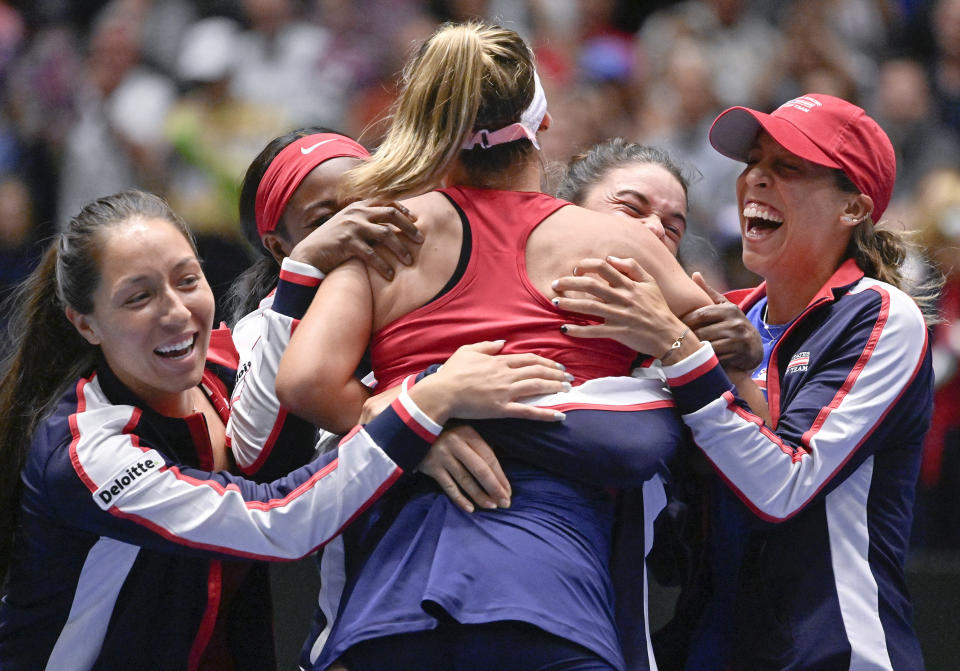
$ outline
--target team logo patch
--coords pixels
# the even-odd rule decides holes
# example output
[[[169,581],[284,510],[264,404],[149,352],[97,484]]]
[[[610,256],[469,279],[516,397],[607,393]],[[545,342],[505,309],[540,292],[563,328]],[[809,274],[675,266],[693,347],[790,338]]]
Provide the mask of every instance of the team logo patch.
[[[806,351],[798,352],[792,356],[785,370],[785,374],[800,372],[806,371],[808,369],[810,352]]]
[[[134,487],[152,473],[158,471],[164,464],[162,457],[154,450],[149,450],[141,455],[137,460],[127,465],[121,469],[94,493],[94,499],[103,510],[109,510],[112,506],[115,499],[122,493]]]

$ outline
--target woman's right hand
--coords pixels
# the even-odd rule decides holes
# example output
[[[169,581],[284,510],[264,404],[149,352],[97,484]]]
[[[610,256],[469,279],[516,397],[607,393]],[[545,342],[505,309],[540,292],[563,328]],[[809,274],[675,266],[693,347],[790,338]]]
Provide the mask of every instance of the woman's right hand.
[[[435,480],[455,505],[469,513],[475,511],[475,505],[488,509],[510,506],[511,487],[494,452],[477,431],[468,425],[458,425],[444,430],[430,448],[417,470]]]
[[[323,272],[328,273],[350,258],[357,258],[389,280],[394,276],[395,259],[409,266],[413,261],[412,249],[423,242],[423,237],[415,224],[417,217],[398,201],[380,205],[370,200],[361,200],[348,205],[310,233],[291,250],[290,258],[313,266]],[[390,254],[382,253],[385,248]]]
[[[488,341],[460,347],[436,372],[409,388],[410,396],[423,412],[440,425],[453,417],[469,419],[504,418],[508,417],[544,421],[561,421],[565,416],[559,412],[518,402],[519,399],[569,390],[572,378],[560,364],[534,354],[512,354],[495,356],[503,347],[505,341]]]
[[[735,371],[751,372],[762,362],[763,354],[762,342],[759,334],[738,306],[732,303],[709,285],[699,272],[693,272],[692,279],[710,296],[714,304],[697,309],[682,317],[682,321],[687,324],[701,341],[706,340],[710,341],[714,351],[725,370],[729,373]]]

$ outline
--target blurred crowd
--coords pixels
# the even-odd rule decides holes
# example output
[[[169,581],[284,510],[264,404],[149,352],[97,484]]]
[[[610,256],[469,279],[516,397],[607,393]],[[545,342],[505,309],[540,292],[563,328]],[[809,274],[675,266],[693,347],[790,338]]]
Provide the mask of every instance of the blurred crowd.
[[[270,138],[299,126],[320,125],[348,133],[371,148],[377,144],[405,56],[442,21],[481,17],[517,29],[534,48],[554,122],[541,141],[551,175],[573,154],[613,135],[669,148],[691,177],[689,232],[680,253],[689,270],[701,270],[717,288],[739,288],[755,281],[739,262],[739,227],[733,186],[740,166],[709,148],[706,129],[720,110],[735,104],[768,110],[803,92],[833,93],[865,108],[886,129],[897,151],[897,188],[884,225],[915,231],[931,262],[948,280],[941,299],[944,322],[932,332],[938,388],[934,424],[925,453],[915,543],[931,547],[960,547],[960,527],[954,522],[951,498],[960,485],[960,237],[960,0],[414,0],[0,0],[0,293],[5,293],[31,270],[43,241],[88,200],[135,185],[163,195],[197,232],[208,275],[218,296],[253,257],[239,229],[237,207],[240,180],[247,165]]]

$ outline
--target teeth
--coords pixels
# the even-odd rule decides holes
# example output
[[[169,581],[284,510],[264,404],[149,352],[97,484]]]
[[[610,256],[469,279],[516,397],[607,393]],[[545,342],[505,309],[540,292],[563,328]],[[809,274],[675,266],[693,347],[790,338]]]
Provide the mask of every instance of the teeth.
[[[758,218],[777,223],[783,223],[783,219],[782,215],[771,208],[753,202],[749,202],[744,207],[742,213],[745,218]]]
[[[159,353],[166,353],[185,349],[193,344],[193,337],[189,336],[184,341],[170,345],[156,348],[155,351]]]

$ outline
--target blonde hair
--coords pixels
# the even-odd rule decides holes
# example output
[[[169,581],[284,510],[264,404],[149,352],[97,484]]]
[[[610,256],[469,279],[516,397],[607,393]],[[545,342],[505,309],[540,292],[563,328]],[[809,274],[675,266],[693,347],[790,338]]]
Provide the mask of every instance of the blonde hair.
[[[532,54],[518,34],[502,27],[475,22],[442,25],[404,68],[401,91],[392,113],[392,124],[382,143],[370,159],[345,175],[343,190],[356,198],[378,196],[393,198],[419,193],[433,186],[461,153],[461,146],[467,134],[483,128],[494,130],[520,120],[523,110],[532,101],[535,87]],[[520,140],[486,149],[480,148],[464,151],[462,157],[469,174],[501,170],[534,147],[529,140]]]

